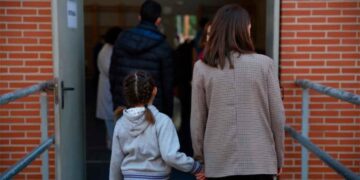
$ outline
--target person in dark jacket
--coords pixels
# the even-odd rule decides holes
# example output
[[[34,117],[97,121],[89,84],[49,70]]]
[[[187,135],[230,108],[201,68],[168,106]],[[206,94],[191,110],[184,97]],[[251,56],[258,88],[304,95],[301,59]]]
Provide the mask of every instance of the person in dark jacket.
[[[163,112],[172,118],[173,106],[173,75],[172,54],[172,50],[170,46],[166,41],[166,38],[157,28],[161,21],[161,5],[153,0],[146,0],[142,5],[140,11],[140,24],[134,28],[122,32],[119,36],[115,43],[113,53],[111,58],[110,73],[110,83],[114,109],[120,106],[125,106],[125,100],[122,92],[123,80],[128,74],[137,70],[142,70],[146,71],[152,75],[158,89],[158,93],[154,101],[154,105],[162,112]]]

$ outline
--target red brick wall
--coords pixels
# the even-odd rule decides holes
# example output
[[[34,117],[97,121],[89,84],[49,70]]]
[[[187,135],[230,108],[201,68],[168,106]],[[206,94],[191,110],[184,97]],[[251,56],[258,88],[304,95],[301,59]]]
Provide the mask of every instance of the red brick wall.
[[[281,0],[281,43],[280,47],[281,81],[284,88],[284,100],[287,118],[287,124],[295,128],[300,132],[301,128],[301,88],[294,86],[294,79],[308,79],[329,86],[342,89],[354,93],[360,94],[360,2],[356,0],[323,0],[315,1],[305,0],[299,1]],[[360,173],[360,107],[311,91],[310,118],[310,140],[355,172]],[[281,179],[300,179],[301,149],[298,143],[287,137],[286,142],[286,148],[284,173]],[[311,154],[310,163],[309,179],[343,179]]]
[[[51,16],[51,0],[40,0],[36,1],[30,0],[0,0],[0,94],[2,94],[46,80],[53,79]],[[0,172],[3,172],[37,146],[40,142],[40,128],[41,122],[39,110],[39,93],[20,99],[6,105],[0,105]],[[41,179],[41,162],[39,158],[20,173],[15,179]],[[49,112],[50,122],[49,124],[50,134],[54,134],[53,100],[53,96],[50,92],[49,103]],[[51,177],[54,179],[54,148],[52,148],[50,154]]]

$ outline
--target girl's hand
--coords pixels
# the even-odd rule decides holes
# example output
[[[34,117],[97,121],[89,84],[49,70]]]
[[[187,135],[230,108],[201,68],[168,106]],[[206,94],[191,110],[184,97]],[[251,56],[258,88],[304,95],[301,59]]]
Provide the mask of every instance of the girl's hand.
[[[199,173],[195,174],[196,178],[196,180],[206,180],[206,179],[205,175],[204,170],[201,170]]]

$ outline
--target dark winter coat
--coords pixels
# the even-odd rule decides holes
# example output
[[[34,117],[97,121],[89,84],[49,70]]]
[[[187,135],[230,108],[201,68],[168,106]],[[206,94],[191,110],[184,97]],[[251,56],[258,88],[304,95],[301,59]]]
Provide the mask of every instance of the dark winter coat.
[[[136,27],[121,33],[115,43],[113,53],[111,58],[110,73],[110,83],[114,106],[114,110],[118,106],[125,106],[125,100],[122,94],[123,84],[123,79],[130,73],[137,70],[142,70],[150,73],[153,77],[158,88],[158,93],[154,101],[154,105],[162,112],[172,117],[173,101],[173,75],[172,54],[172,50],[168,43],[166,42],[165,37],[157,28],[154,24],[147,22],[142,22]]]

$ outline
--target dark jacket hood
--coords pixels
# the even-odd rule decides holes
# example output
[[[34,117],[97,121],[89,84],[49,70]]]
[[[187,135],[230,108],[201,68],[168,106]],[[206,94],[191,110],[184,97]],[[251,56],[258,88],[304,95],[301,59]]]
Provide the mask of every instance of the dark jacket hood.
[[[163,35],[153,23],[143,21],[136,27],[131,29],[124,32],[119,36],[119,40],[116,42],[120,42],[119,47],[130,54],[136,54],[138,55],[146,52],[159,45],[166,39],[165,35]]]

